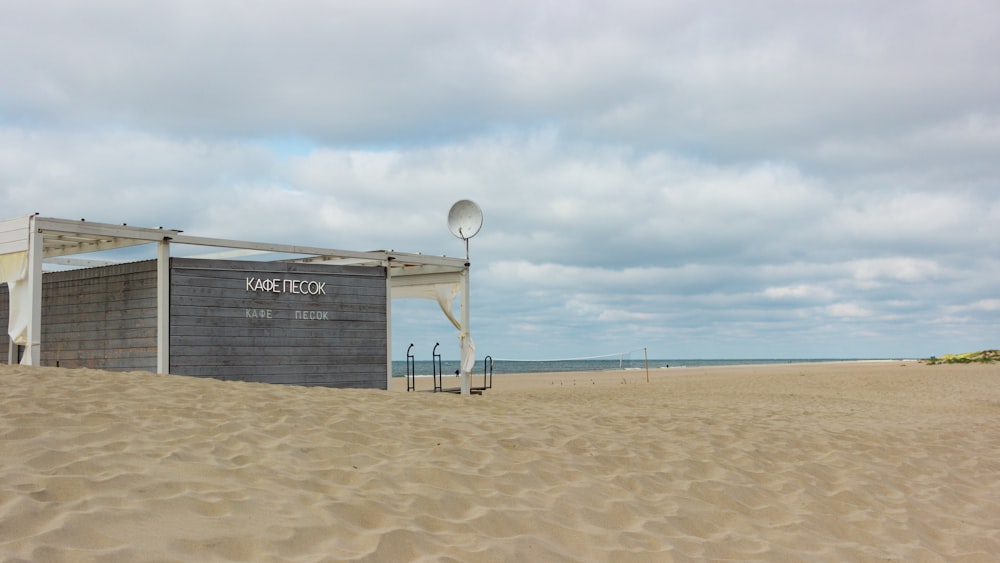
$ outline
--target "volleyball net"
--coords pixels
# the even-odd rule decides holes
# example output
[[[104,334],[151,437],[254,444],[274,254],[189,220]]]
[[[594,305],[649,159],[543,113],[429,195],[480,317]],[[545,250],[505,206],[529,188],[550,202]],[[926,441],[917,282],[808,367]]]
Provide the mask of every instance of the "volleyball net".
[[[630,350],[599,355],[567,358],[541,359],[492,358],[493,372],[499,374],[557,372],[601,371],[646,369],[647,365],[646,348],[636,348]]]

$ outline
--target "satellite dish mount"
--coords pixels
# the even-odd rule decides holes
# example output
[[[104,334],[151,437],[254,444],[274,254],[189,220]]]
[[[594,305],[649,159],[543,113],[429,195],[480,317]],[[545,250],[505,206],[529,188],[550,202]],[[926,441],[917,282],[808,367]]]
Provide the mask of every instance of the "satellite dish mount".
[[[448,223],[449,229],[453,235],[464,240],[466,249],[466,259],[469,260],[469,239],[476,235],[481,229],[483,222],[483,213],[479,206],[474,202],[470,200],[460,200],[451,207],[448,217]]]

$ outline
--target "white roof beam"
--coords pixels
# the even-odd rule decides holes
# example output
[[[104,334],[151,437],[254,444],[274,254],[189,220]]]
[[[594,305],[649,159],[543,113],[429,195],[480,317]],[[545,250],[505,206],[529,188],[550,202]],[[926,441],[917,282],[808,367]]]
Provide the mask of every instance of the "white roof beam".
[[[390,264],[396,272],[406,275],[406,271],[398,269],[402,266],[440,266],[454,271],[465,269],[469,265],[466,259],[388,251],[375,251],[363,252],[286,244],[254,242],[184,235],[181,230],[114,225],[34,216],[36,231],[43,235],[45,257],[55,257],[116,249],[166,240],[179,244],[231,249],[244,253],[281,253],[303,256],[290,261],[369,265],[376,266]],[[22,224],[24,220],[10,220],[10,225],[15,226]],[[17,246],[17,241],[12,241],[11,248]]]

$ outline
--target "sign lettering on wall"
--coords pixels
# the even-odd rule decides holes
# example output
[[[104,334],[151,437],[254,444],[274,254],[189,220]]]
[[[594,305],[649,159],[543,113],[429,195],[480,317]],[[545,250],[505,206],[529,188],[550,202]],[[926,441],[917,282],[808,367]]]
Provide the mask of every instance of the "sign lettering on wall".
[[[266,293],[282,293],[304,295],[326,295],[325,287],[327,282],[309,280],[277,278],[246,277],[246,283],[245,288],[247,292]],[[293,312],[295,320],[330,320],[329,311],[303,310],[297,310]],[[266,320],[278,318],[282,318],[281,311],[274,311],[270,309],[246,309],[246,319],[262,319]]]
[[[270,309],[245,309],[245,317],[249,319],[261,319],[266,320],[284,318],[288,318],[281,313],[288,313],[285,311],[274,311]],[[292,312],[294,320],[330,320],[330,311],[308,310],[296,310]]]
[[[275,278],[266,278],[246,277],[246,291],[278,293],[306,294],[311,295],[326,295],[325,287],[326,283],[317,281]]]

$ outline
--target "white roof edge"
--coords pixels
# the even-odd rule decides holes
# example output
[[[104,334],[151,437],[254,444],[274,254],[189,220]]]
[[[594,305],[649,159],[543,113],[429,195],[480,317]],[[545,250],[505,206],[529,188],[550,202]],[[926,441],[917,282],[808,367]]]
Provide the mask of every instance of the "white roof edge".
[[[6,219],[0,219],[0,254],[4,254],[18,252],[22,252],[28,250],[30,226],[33,215],[24,215]]]
[[[44,233],[44,231],[59,232],[70,234],[104,236],[154,242],[175,236],[182,231],[171,229],[140,227],[92,222],[81,220],[72,220],[35,216],[35,228]]]
[[[429,265],[433,265],[464,268],[470,263],[466,258],[458,258],[443,256],[437,256],[418,254],[391,252],[389,253],[390,259],[398,264]]]
[[[0,221],[0,226],[7,222],[20,227],[30,225],[30,218],[34,218],[35,229],[43,235],[60,236],[93,237],[95,241],[106,239],[122,240],[124,246],[156,242],[165,240],[175,244],[180,244],[261,251],[325,257],[329,259],[348,259],[384,265],[391,263],[394,267],[409,265],[419,266],[428,265],[459,269],[467,267],[467,259],[390,251],[373,251],[363,252],[279,243],[267,243],[187,235],[176,229],[153,228],[92,222],[83,220],[73,220],[27,215]],[[82,254],[94,251],[65,249],[57,255]]]

